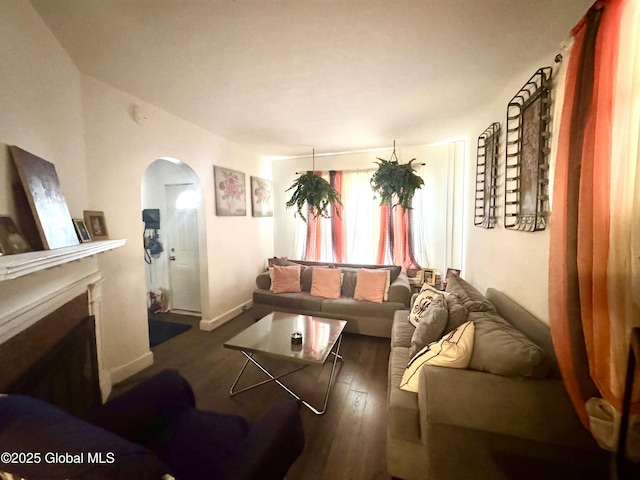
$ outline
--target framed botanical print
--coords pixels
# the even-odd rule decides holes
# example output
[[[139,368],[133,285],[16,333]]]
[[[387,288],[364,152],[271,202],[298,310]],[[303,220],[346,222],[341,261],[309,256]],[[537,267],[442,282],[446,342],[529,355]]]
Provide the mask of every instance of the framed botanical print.
[[[513,98],[507,107],[505,181],[504,224],[506,228],[532,232],[546,229],[549,206],[549,164],[548,162],[551,112],[551,67],[540,68]]]
[[[252,210],[252,215],[255,217],[273,217],[273,184],[271,180],[250,176]]]
[[[214,166],[215,197],[216,201],[216,215],[221,216],[246,216],[246,191],[245,174],[242,172],[217,166]]]

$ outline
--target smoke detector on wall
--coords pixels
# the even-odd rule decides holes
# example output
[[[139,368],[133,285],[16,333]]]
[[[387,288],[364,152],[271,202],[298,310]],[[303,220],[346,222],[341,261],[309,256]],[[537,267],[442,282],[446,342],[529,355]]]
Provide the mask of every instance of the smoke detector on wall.
[[[132,110],[132,116],[135,122],[141,125],[143,125],[148,120],[148,116],[146,112],[138,105],[133,105]]]

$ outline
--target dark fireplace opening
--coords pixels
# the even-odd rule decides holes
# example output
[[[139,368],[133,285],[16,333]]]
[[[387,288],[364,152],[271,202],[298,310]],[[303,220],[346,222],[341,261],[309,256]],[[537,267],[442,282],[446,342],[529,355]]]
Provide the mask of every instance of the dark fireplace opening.
[[[19,393],[35,397],[57,406],[73,415],[80,415],[101,402],[96,345],[95,318],[88,314],[87,294],[78,297],[9,340],[0,345],[0,392],[9,393]]]

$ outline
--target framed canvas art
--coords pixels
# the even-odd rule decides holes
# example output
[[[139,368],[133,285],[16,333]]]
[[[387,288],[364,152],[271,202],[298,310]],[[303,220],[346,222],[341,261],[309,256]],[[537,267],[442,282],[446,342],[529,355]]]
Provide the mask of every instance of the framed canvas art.
[[[103,211],[83,211],[84,221],[90,235],[93,240],[108,240],[108,232],[104,215]]]
[[[215,198],[216,196],[216,215],[221,216],[246,216],[246,191],[245,174],[242,172],[222,167],[214,166]]]
[[[273,182],[270,180],[252,176],[250,178],[252,206],[252,215],[255,217],[273,217]]]
[[[11,254],[24,253],[32,250],[21,234],[10,216],[0,215],[0,254]]]
[[[11,146],[10,150],[37,226],[43,245],[45,249],[52,249],[76,245],[79,243],[71,216],[61,190],[54,164],[47,161],[15,146]]]

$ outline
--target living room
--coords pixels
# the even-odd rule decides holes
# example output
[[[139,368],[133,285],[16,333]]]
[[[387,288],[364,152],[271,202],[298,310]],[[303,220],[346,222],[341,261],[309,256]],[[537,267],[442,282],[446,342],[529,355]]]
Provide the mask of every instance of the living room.
[[[83,71],[79,57],[92,54],[58,33],[42,17],[56,24],[55,8],[44,1],[13,1],[0,4],[0,38],[2,45],[0,103],[4,114],[0,120],[1,165],[0,214],[15,214],[10,179],[16,179],[8,146],[15,145],[54,163],[71,216],[81,217],[84,210],[104,211],[111,239],[127,239],[124,245],[85,261],[100,272],[101,295],[100,360],[104,377],[102,397],[108,396],[113,386],[153,364],[153,352],[149,349],[147,323],[147,290],[141,240],[141,184],[148,167],[160,158],[186,163],[197,176],[202,197],[199,217],[200,247],[201,329],[210,331],[239,314],[251,301],[256,276],[266,268],[266,259],[275,256],[293,257],[293,211],[285,209],[286,189],[298,171],[311,169],[311,147],[315,146],[317,168],[327,170],[340,163],[345,154],[307,139],[291,139],[291,151],[259,150],[239,140],[229,140],[223,132],[212,132],[107,80],[110,72],[99,69]],[[455,242],[450,246],[455,263],[449,264],[443,254],[437,269],[460,268],[465,279],[483,293],[490,286],[503,292],[544,322],[549,324],[549,229],[532,233],[497,228],[485,229],[473,227],[476,150],[478,135],[494,121],[504,122],[507,103],[538,68],[552,66],[555,71],[564,67],[554,61],[573,27],[594,2],[586,0],[566,2],[542,2],[527,2],[537,16],[549,19],[548,30],[521,33],[545,46],[521,53],[521,58],[506,58],[500,84],[490,95],[476,89],[473,78],[463,78],[472,99],[483,99],[476,105],[427,121],[434,132],[419,142],[402,143],[402,132],[353,149],[372,152],[352,154],[359,157],[348,168],[372,167],[376,157],[390,157],[392,140],[399,139],[398,150],[403,162],[415,157],[422,161],[443,142],[463,142],[463,174],[455,201],[461,202]],[[214,165],[240,170],[246,175],[274,179],[274,217],[225,217],[215,215]],[[1,303],[5,311],[20,311],[16,294],[31,289],[32,279],[24,277],[0,286]],[[144,57],[121,58],[120,69],[146,64]],[[100,22],[97,14],[83,26],[89,42],[93,22]],[[504,32],[494,42],[506,44],[516,32]],[[138,12],[141,17],[128,19],[126,29],[144,18],[144,11]],[[392,62],[388,67],[372,62],[372,69],[396,68]],[[152,71],[152,75],[175,75],[170,71]],[[124,37],[118,47],[126,52],[128,43]],[[271,126],[265,125],[259,135],[268,135]],[[73,265],[60,267],[62,278]],[[197,98],[200,92],[193,91],[184,95]],[[504,2],[490,2],[498,10]],[[327,137],[318,131],[318,143]],[[484,18],[496,14],[488,10]]]

